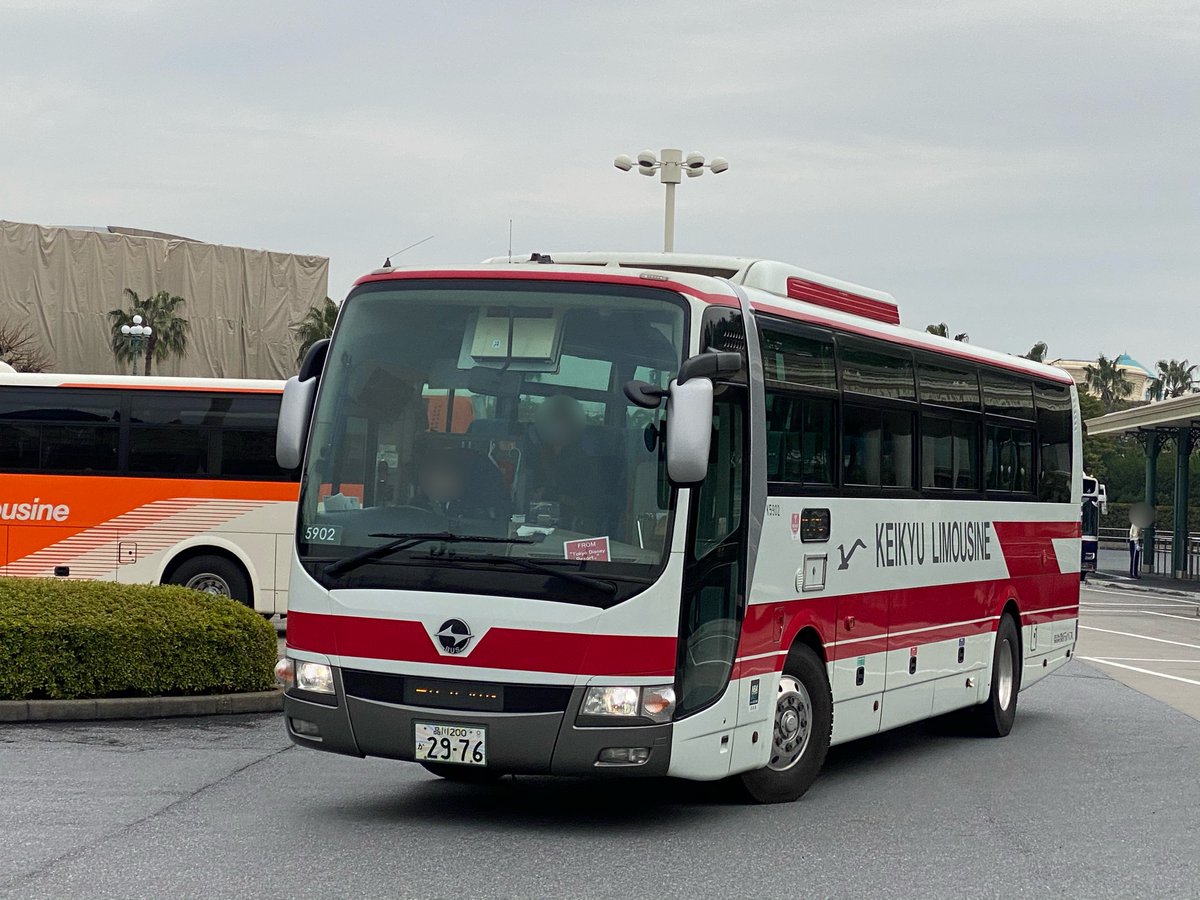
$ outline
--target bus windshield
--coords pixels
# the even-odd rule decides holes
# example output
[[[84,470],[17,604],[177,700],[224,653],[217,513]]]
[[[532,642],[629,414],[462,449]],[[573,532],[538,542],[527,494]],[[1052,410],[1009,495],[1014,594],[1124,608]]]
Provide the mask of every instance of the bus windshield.
[[[375,283],[361,286],[346,300],[325,366],[314,416],[302,490],[298,549],[306,570],[327,586],[419,587],[524,596],[580,594],[579,602],[595,602],[579,579],[555,578],[548,567],[629,581],[621,594],[628,597],[655,574],[665,560],[671,496],[660,454],[661,412],[629,404],[622,390],[626,381],[639,380],[665,387],[681,366],[687,309],[681,297],[658,288],[557,282],[466,279]]]

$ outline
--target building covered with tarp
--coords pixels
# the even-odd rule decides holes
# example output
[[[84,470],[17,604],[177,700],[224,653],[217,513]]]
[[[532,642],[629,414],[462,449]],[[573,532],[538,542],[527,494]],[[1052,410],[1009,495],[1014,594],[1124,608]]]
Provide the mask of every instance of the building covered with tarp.
[[[112,351],[110,310],[131,307],[126,287],[145,299],[163,290],[186,299],[179,312],[189,321],[187,355],[154,363],[154,374],[249,378],[284,378],[296,372],[297,341],[291,327],[327,296],[328,258],[218,245],[133,229],[44,227],[0,220],[0,325],[25,326],[45,350],[55,372],[110,374],[128,371],[128,363],[117,363]]]

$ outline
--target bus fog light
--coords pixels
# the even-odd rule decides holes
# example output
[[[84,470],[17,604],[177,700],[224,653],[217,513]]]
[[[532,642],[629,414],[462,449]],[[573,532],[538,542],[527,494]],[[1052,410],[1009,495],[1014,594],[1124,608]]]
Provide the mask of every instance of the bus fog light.
[[[306,720],[295,718],[291,718],[291,725],[293,732],[302,736],[316,738],[320,738],[320,729],[317,724]]]
[[[674,712],[676,701],[674,688],[671,684],[663,686],[653,686],[643,688],[641,694],[641,715],[651,719],[656,722],[665,722],[670,720]]]
[[[297,661],[295,669],[295,688],[302,690],[331,694],[335,693],[331,666],[305,661]]]
[[[600,751],[597,761],[597,765],[622,765],[639,766],[647,762],[650,754],[650,748],[640,747],[619,747],[617,748],[605,748]]]
[[[295,672],[294,661],[287,658],[283,658],[278,661],[275,666],[274,671],[276,682],[286,690],[295,686]]]
[[[586,691],[580,713],[585,716],[609,716],[636,717],[639,713],[639,692],[637,688],[626,686],[591,686]]]

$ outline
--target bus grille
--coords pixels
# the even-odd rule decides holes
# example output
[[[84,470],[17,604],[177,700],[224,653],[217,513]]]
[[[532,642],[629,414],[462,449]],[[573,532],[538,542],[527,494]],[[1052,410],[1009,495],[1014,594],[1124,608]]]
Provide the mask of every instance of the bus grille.
[[[482,712],[526,713],[561,712],[566,710],[572,690],[570,686],[552,686],[491,683],[425,678],[356,670],[342,670],[342,681],[347,696],[368,700],[412,706]]]

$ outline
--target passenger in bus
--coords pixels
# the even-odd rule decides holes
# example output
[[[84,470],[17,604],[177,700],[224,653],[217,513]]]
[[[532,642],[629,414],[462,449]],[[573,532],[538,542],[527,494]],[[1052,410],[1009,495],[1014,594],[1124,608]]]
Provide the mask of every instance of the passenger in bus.
[[[597,514],[600,506],[596,492],[603,490],[602,473],[595,471],[583,449],[582,440],[586,419],[580,402],[569,395],[559,394],[548,398],[538,406],[529,440],[528,466],[530,490],[529,503],[556,503],[559,509],[559,526],[584,533],[594,533],[602,527]]]

